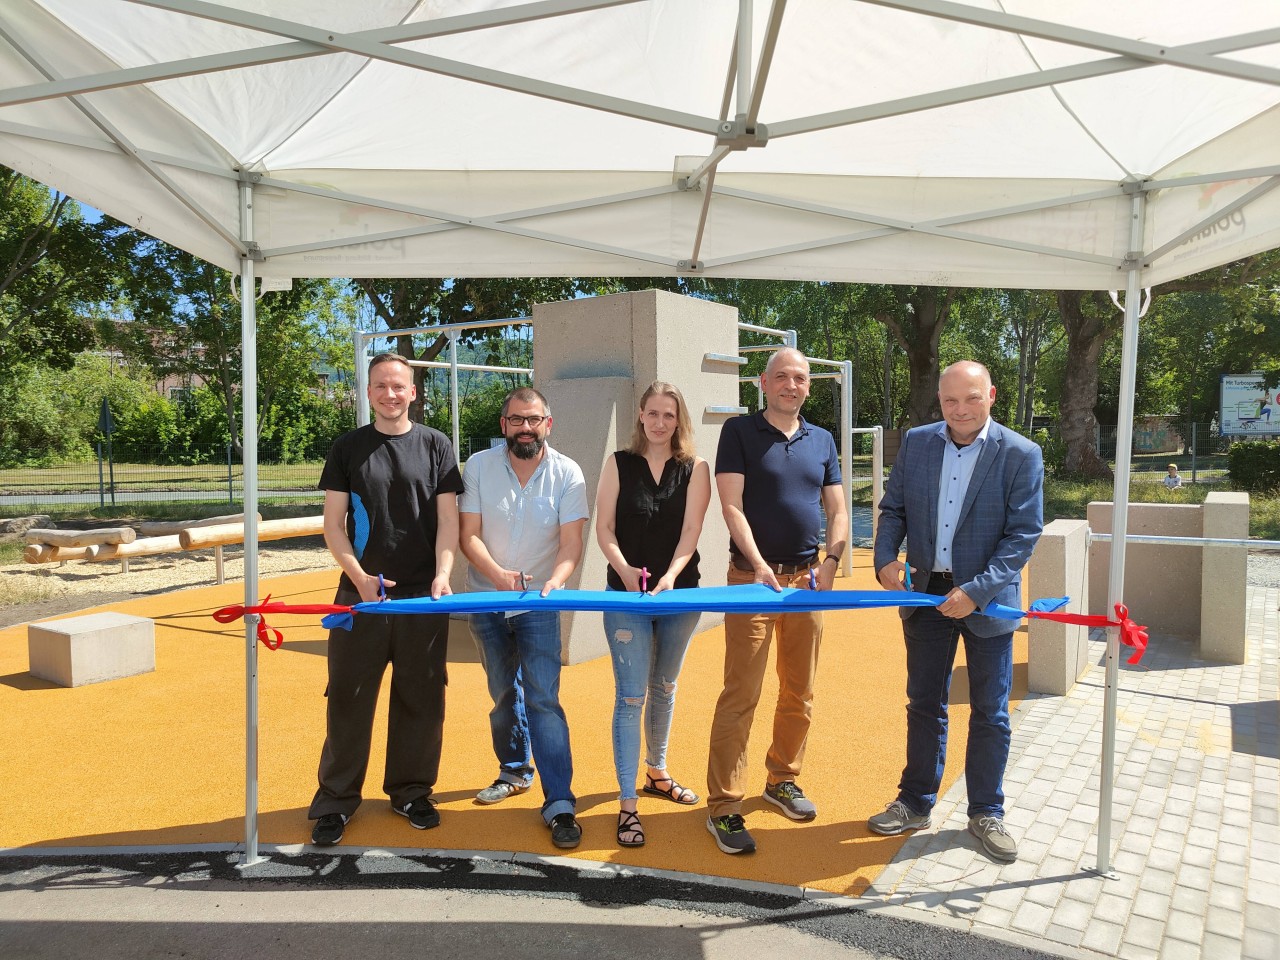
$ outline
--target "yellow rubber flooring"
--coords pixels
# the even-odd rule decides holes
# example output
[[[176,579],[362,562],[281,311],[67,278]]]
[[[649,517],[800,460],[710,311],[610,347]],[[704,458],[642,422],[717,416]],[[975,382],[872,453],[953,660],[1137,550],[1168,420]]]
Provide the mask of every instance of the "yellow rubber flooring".
[[[216,624],[209,612],[244,600],[242,583],[192,589],[103,607],[156,620],[156,672],[69,690],[29,676],[25,625],[0,630],[0,782],[5,786],[0,848],[234,843],[244,839],[245,676],[243,626]],[[904,669],[899,615],[891,609],[827,614],[810,739],[801,784],[820,809],[816,822],[796,825],[760,798],[776,688],[771,673],[754,722],[750,755],[751,791],[744,814],[760,849],[753,857],[720,854],[705,827],[705,806],[686,807],[642,795],[639,807],[649,841],[643,848],[621,849],[615,840],[616,796],[609,731],[614,687],[608,657],[564,668],[561,695],[570,723],[583,843],[568,855],[583,859],[806,887],[854,896],[865,891],[903,842],[870,834],[864,821],[894,796],[905,752]],[[381,847],[557,853],[538,814],[540,787],[493,807],[480,807],[472,799],[496,774],[486,721],[490,704],[479,664],[450,664],[445,744],[437,792],[443,824],[430,832],[417,831],[391,811],[381,787],[388,685],[384,683],[364,803],[347,828],[344,844]],[[286,642],[277,652],[259,646],[259,842],[293,844],[307,842],[311,825],[306,816],[324,733],[325,635],[316,617],[275,617]],[[722,674],[723,630],[717,627],[694,637],[680,682],[669,760],[674,777],[704,795],[708,732]],[[262,581],[261,592],[286,603],[330,602],[337,572],[318,572]],[[953,682],[951,739],[944,792],[961,772],[967,735],[967,689],[961,649]],[[854,576],[837,581],[839,589],[874,589],[870,552],[856,550]],[[1015,699],[1026,692],[1026,632],[1015,633]]]

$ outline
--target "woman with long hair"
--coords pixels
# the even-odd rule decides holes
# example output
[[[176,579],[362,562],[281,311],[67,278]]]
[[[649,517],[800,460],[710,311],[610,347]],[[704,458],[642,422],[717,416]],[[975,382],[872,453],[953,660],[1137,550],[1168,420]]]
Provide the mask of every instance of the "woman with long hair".
[[[654,381],[643,394],[630,448],[618,451],[605,462],[596,497],[596,538],[609,564],[608,588],[656,594],[665,590],[697,586],[699,580],[697,544],[710,498],[710,471],[706,461],[694,455],[691,421],[682,393],[669,383]],[[669,776],[666,755],[678,677],[699,613],[651,616],[632,613],[605,613],[604,623],[615,676],[616,698],[612,724],[614,758],[621,793],[617,837],[620,846],[642,846],[646,840],[637,811],[637,781],[643,713],[648,768],[643,792],[685,805],[697,803],[698,795]]]

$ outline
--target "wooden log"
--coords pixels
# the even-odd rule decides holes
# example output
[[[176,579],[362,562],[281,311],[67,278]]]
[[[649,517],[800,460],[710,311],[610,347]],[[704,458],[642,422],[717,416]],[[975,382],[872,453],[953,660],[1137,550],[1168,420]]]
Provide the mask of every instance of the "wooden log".
[[[99,562],[115,560],[123,560],[131,557],[148,556],[181,551],[181,547],[178,535],[142,538],[128,544],[110,545],[98,545],[87,548],[90,552],[84,559],[93,562]]]
[[[244,538],[244,524],[227,524],[223,525],[185,530],[178,534],[184,550],[198,549],[231,543],[242,543]],[[301,536],[311,536],[323,533],[323,516],[265,521],[259,524],[258,537],[261,542]]]
[[[231,523],[244,524],[244,513],[231,515],[218,516],[195,520],[179,521],[147,521],[140,524],[138,530],[140,537],[155,537],[179,535],[183,530],[201,527],[223,525]],[[257,521],[262,522],[260,513]]]
[[[78,547],[56,547],[46,544],[29,544],[24,549],[23,558],[25,562],[33,564],[51,563],[75,559],[86,559],[92,546]]]
[[[67,530],[31,529],[25,535],[26,542],[30,544],[46,544],[57,547],[79,547],[103,544],[125,544],[133,542],[137,535],[133,527],[118,527],[93,530]]]
[[[23,558],[25,562],[35,564],[52,562],[52,555],[54,548],[46,544],[29,544],[24,548]]]

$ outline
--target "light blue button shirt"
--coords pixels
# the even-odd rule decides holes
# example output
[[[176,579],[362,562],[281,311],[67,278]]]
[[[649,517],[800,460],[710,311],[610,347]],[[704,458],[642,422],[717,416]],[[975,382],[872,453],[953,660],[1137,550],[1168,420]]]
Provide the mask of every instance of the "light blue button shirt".
[[[575,462],[546,445],[544,457],[523,488],[509,462],[506,444],[470,456],[463,469],[464,491],[459,504],[460,512],[481,515],[481,537],[492,558],[505,569],[523,572],[529,576],[529,589],[541,590],[555,569],[561,525],[590,517],[584,474]],[[489,591],[496,587],[472,566],[466,583],[469,591]]]
[[[941,433],[945,441],[945,447],[939,484],[939,497],[937,505],[937,523],[933,568],[935,572],[953,572],[952,552],[953,540],[966,494],[976,463],[985,444],[991,421],[989,416],[974,441],[965,447],[957,447],[952,440],[945,422],[941,426]]]

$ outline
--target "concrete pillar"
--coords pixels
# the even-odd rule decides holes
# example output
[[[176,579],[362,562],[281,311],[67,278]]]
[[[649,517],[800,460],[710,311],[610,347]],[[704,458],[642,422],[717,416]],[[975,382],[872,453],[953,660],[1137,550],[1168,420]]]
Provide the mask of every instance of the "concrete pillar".
[[[653,290],[534,306],[534,385],[548,397],[554,421],[550,444],[582,466],[593,507],[596,485],[605,459],[630,441],[642,392],[655,378],[671,382],[683,392],[692,418],[697,453],[713,463],[724,414],[708,414],[706,406],[738,406],[738,366],[703,359],[706,353],[737,355],[737,310],[727,306]],[[601,613],[562,613],[562,659],[567,665],[607,654]],[[724,585],[728,556],[728,534],[713,483],[712,497],[699,547],[703,585]],[[584,560],[568,586],[583,589],[604,589],[607,565],[595,541],[594,525],[588,524]],[[723,615],[703,614],[699,630],[722,622]]]
[[[1239,664],[1247,662],[1246,593],[1248,549],[1244,547],[1206,546],[1202,550],[1202,576],[1204,591],[1201,608],[1200,653],[1204,659]],[[1202,510],[1204,538],[1247,539],[1249,520],[1249,496],[1242,492],[1216,492],[1208,495]]]
[[[1037,597],[1070,597],[1065,612],[1084,614],[1088,609],[1089,583],[1088,569],[1089,525],[1085,520],[1057,519],[1046,525],[1029,563],[1027,573],[1031,595]],[[1088,627],[1033,619],[1028,622],[1029,640],[1028,689],[1033,692],[1064,696],[1084,672],[1088,663]]]

